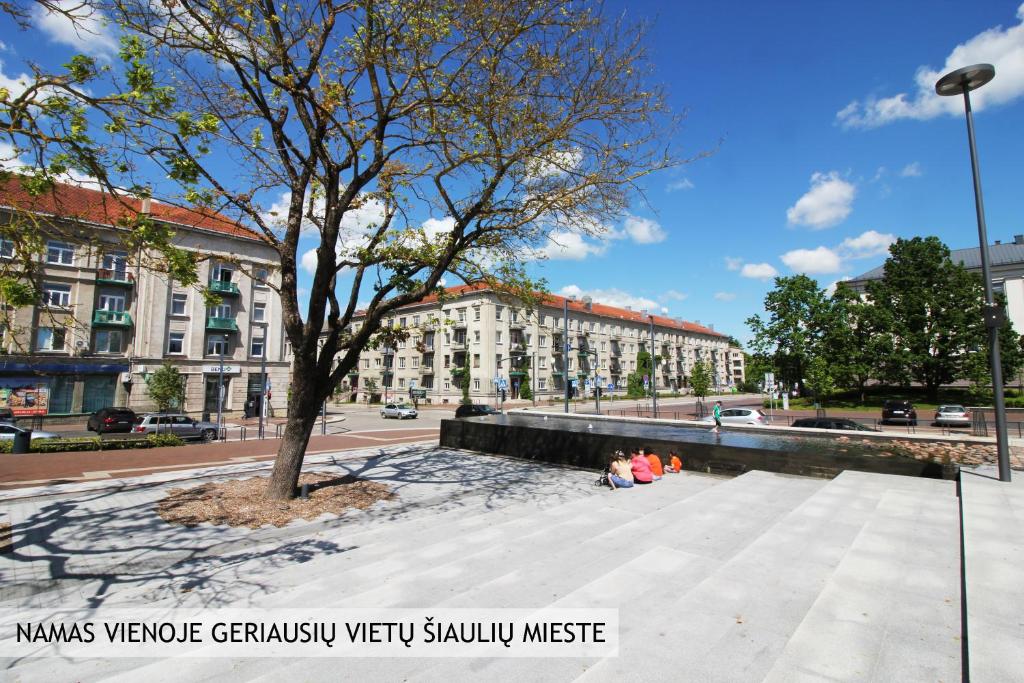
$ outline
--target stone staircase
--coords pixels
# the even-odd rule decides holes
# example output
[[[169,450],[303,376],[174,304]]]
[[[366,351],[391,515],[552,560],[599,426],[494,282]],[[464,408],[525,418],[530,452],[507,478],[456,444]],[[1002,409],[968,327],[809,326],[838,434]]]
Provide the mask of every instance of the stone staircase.
[[[483,498],[467,498],[459,508],[357,530],[322,530],[317,537],[347,546],[347,551],[271,570],[255,561],[229,565],[232,580],[218,581],[216,591],[203,589],[201,572],[224,571],[214,565],[196,565],[197,588],[185,594],[144,586],[103,604],[175,607],[225,606],[294,607],[614,607],[620,610],[620,657],[601,659],[373,659],[241,660],[186,658],[173,661],[116,660],[73,663],[29,659],[10,672],[16,680],[48,679],[177,681],[184,680],[517,680],[550,681],[692,680],[696,681],[887,680],[954,680],[961,675],[959,513],[954,482],[847,472],[830,481],[752,471],[732,479],[689,473],[671,475],[651,486],[613,492],[588,486],[593,475],[570,471],[551,471],[579,484],[575,495],[492,506]]]

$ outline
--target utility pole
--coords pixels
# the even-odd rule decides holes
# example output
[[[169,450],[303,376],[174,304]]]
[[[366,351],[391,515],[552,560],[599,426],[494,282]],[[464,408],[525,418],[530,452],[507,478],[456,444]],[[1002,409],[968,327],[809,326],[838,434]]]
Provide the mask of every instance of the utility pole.
[[[569,410],[570,389],[568,368],[569,362],[569,353],[570,349],[569,338],[568,298],[563,298],[563,326],[564,330],[563,341],[563,367],[564,389],[564,412],[568,414]]]
[[[653,407],[653,416],[656,420],[658,416],[657,401],[656,359],[655,352],[655,339],[653,315],[649,315],[649,333],[651,352],[650,351],[651,361],[651,383]]]
[[[263,344],[261,358],[261,379],[262,385],[261,389],[260,408],[258,432],[259,440],[264,438],[264,417],[266,408],[267,382],[266,359],[268,348],[268,327],[265,322],[262,327],[263,333]]]
[[[219,357],[219,371],[217,415],[218,438],[221,437],[223,426],[222,418],[223,412],[224,386],[224,354],[225,348],[228,342],[228,337],[226,334],[222,336],[222,341],[219,347],[220,352]]]

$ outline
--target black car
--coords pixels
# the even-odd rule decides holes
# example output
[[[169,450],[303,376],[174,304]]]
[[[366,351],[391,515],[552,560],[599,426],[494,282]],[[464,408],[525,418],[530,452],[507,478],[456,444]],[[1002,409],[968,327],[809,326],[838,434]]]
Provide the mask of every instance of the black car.
[[[886,424],[892,422],[904,422],[916,427],[917,422],[917,414],[911,402],[906,400],[888,400],[883,404],[881,424]]]
[[[0,408],[0,423],[13,424],[17,421],[13,413],[13,412],[10,408]]]
[[[484,416],[494,414],[499,414],[501,412],[488,405],[482,404],[463,404],[458,407],[455,412],[455,417],[458,418],[480,416]]]
[[[87,429],[97,433],[128,432],[132,431],[136,419],[136,415],[133,410],[122,407],[107,407],[96,411],[90,415],[87,424]]]
[[[879,432],[879,430],[866,426],[849,419],[843,418],[827,418],[803,418],[795,420],[790,426],[804,428],[833,429],[842,430]]]

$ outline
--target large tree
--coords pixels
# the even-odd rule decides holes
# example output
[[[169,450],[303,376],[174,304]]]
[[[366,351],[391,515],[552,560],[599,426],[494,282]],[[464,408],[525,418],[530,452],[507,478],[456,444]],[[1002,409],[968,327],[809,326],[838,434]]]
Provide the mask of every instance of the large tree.
[[[939,387],[966,376],[970,358],[985,334],[982,324],[983,287],[979,276],[952,262],[949,250],[937,237],[915,238],[908,240],[900,239],[890,247],[890,256],[884,264],[884,277],[867,285],[868,296],[878,316],[880,328],[886,332],[889,346],[881,356],[884,376],[891,381],[902,383],[917,382],[925,387],[930,400],[936,400]]]
[[[827,360],[833,377],[840,385],[858,389],[862,403],[866,400],[865,389],[868,381],[879,378],[884,359],[892,346],[891,333],[884,327],[880,309],[864,299],[844,282],[839,282],[832,297],[823,328],[822,353]]]
[[[294,353],[288,422],[269,484],[271,498],[292,498],[317,410],[369,345],[391,343],[403,332],[380,328],[388,313],[437,291],[446,273],[468,281],[485,280],[522,295],[533,287],[521,268],[523,261],[569,232],[600,234],[603,224],[627,208],[637,178],[679,162],[664,148],[673,124],[658,88],[650,86],[644,34],[638,27],[604,18],[598,5],[556,0],[465,1],[409,0],[305,1],[293,4],[202,0],[98,0],[94,3],[124,31],[120,66],[105,75],[115,80],[114,96],[99,100],[83,87],[75,94],[128,154],[132,171],[154,163],[182,188],[181,200],[213,208],[253,227],[280,256],[278,284],[286,336]],[[299,304],[298,267],[311,271],[308,305]],[[316,250],[299,253],[303,234],[317,237]],[[361,303],[361,325],[351,324]]]
[[[827,325],[830,306],[828,298],[815,280],[802,275],[775,278],[775,288],[765,296],[764,307],[768,318],[763,320],[759,315],[751,316],[746,322],[753,334],[750,346],[756,354],[770,359],[778,374],[777,381],[782,380],[790,387],[798,382],[802,392],[808,364],[813,356],[822,352],[820,343]]]

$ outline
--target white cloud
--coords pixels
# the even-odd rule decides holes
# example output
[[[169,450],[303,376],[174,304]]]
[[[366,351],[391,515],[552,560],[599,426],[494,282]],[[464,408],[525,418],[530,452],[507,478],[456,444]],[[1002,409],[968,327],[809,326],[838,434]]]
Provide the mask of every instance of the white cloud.
[[[860,259],[871,258],[886,255],[890,246],[897,240],[894,234],[882,233],[873,230],[869,230],[856,237],[846,238],[838,248],[839,253],[846,259]]]
[[[673,289],[670,289],[664,293],[660,298],[664,301],[682,301],[689,297],[688,293],[683,293]]]
[[[732,271],[738,271],[742,266],[743,262],[743,258],[725,257],[725,261],[727,270]]]
[[[455,225],[455,219],[449,216],[440,219],[430,218],[423,222],[422,227],[426,234],[429,240],[433,240],[442,235],[446,235],[451,232]]]
[[[63,12],[45,10],[41,5],[35,12],[36,24],[52,41],[67,45],[85,54],[100,57],[110,57],[118,51],[118,41],[113,30],[113,26],[100,11],[79,0],[58,0],[53,4]],[[74,16],[74,21],[67,15]]]
[[[317,265],[317,252],[315,248],[303,253],[300,260],[300,264],[303,269],[311,275],[315,273]]]
[[[940,97],[935,91],[935,83],[946,73],[965,66],[980,63],[990,63],[996,67],[997,75],[990,83],[971,93],[972,108],[977,111],[1010,102],[1024,95],[1024,3],[1017,8],[1016,16],[1020,23],[1004,29],[1000,25],[986,30],[954,48],[940,69],[919,66],[914,78],[916,90],[910,94],[903,92],[884,98],[867,97],[862,101],[856,99],[836,114],[837,122],[845,128],[875,128],[903,119],[926,120],[943,115],[964,116],[962,97]]]
[[[827,296],[832,296],[836,289],[839,282],[847,281],[853,279],[848,276],[843,276],[837,280],[832,282],[826,287],[824,291]]]
[[[780,257],[784,264],[794,272],[810,274],[819,274],[840,272],[842,265],[841,258],[836,252],[824,246],[820,246],[815,249],[798,249],[787,252]]]
[[[578,148],[567,150],[553,150],[543,156],[537,157],[528,162],[526,170],[527,182],[536,182],[548,178],[564,176],[576,170],[583,161],[583,152]]]
[[[538,257],[554,260],[582,260],[591,255],[602,255],[607,249],[605,244],[589,241],[583,236],[577,233],[569,231],[554,231],[548,235],[547,243],[536,252]]]
[[[0,59],[0,88],[6,89],[12,99],[21,95],[32,81],[32,77],[24,71],[16,76],[8,76],[3,70],[4,63]]]
[[[695,185],[687,177],[682,179],[670,182],[666,187],[666,192],[683,191],[694,189]]]
[[[923,175],[923,172],[919,163],[915,161],[905,166],[900,173],[901,177],[919,177]]]
[[[774,267],[767,263],[754,264],[748,263],[743,265],[740,272],[741,276],[752,279],[768,280],[777,276],[779,273]]]
[[[726,302],[734,300],[736,297],[736,293],[726,292],[716,292],[713,297],[716,300]]]
[[[829,173],[814,173],[811,178],[811,188],[786,212],[789,225],[803,225],[815,229],[824,229],[842,222],[851,212],[856,190],[854,185],[839,177],[838,173],[834,171]]]
[[[632,216],[628,216],[624,222],[624,231],[628,237],[638,244],[650,244],[662,242],[667,238],[667,234],[657,222],[649,219]]]
[[[645,297],[635,296],[617,288],[605,289],[583,289],[573,283],[562,288],[558,293],[563,296],[581,298],[588,295],[594,302],[622,308],[629,307],[636,311],[643,310],[654,311],[662,309],[657,301]]]

